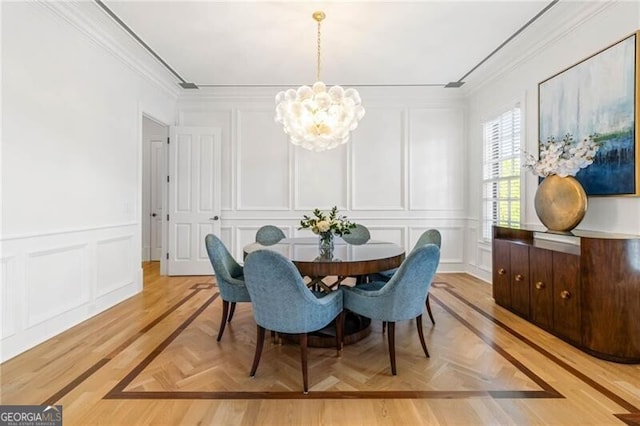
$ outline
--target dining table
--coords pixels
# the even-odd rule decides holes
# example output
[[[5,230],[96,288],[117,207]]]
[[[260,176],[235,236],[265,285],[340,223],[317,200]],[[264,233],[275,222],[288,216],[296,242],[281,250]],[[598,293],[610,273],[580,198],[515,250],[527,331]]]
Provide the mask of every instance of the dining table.
[[[328,292],[336,290],[348,278],[354,278],[356,283],[366,281],[366,277],[373,274],[400,266],[405,257],[405,249],[394,243],[377,240],[370,240],[363,244],[350,244],[338,237],[334,238],[334,249],[330,255],[320,255],[319,239],[315,237],[294,237],[283,239],[272,245],[264,245],[256,242],[246,245],[243,250],[245,257],[253,251],[264,249],[276,251],[291,260],[303,277],[306,277],[307,285],[313,290]],[[351,344],[365,337],[371,332],[369,319],[351,313],[345,317],[344,344]],[[330,327],[309,336],[308,346],[327,347],[335,344],[334,336],[335,330]]]

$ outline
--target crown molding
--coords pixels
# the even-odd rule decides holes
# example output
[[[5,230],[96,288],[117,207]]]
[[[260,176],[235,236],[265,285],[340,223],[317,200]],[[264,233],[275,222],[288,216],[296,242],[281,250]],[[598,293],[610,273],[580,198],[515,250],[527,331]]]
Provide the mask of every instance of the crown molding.
[[[565,37],[570,33],[610,8],[623,2],[616,0],[585,2],[575,2],[571,1],[561,2],[547,12],[549,14],[546,18],[537,21],[523,32],[520,36],[504,47],[498,57],[490,59],[483,68],[477,70],[473,76],[463,87],[464,94],[469,97],[489,85],[503,78],[514,70],[538,55],[547,48]]]
[[[56,1],[34,0],[34,2],[61,18],[89,39],[97,46],[103,49],[174,99],[178,97],[181,91],[174,77],[136,41],[118,25],[93,1]]]
[[[444,105],[449,106],[454,104],[461,106],[466,105],[466,98],[463,92],[457,89],[446,89],[442,87],[406,87],[357,87],[358,91],[364,102],[370,105],[381,103],[387,105],[394,102],[400,105]],[[258,103],[271,105],[275,106],[275,97],[277,93],[287,89],[277,86],[271,87],[218,87],[214,88],[206,87],[195,90],[186,90],[181,93],[178,102],[180,106],[191,105],[201,103],[231,102],[240,103],[247,102],[253,104]],[[293,84],[291,88],[297,88]]]

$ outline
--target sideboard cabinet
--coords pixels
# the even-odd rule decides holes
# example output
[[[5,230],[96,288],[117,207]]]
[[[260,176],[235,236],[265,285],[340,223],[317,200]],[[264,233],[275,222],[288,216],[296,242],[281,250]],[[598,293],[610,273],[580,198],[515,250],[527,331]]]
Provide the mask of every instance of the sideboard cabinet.
[[[533,229],[521,229],[493,226],[493,297],[497,304],[504,307],[564,340],[597,357],[611,361],[627,363],[640,363],[640,236],[633,236],[582,231],[575,231],[570,235],[559,235]]]

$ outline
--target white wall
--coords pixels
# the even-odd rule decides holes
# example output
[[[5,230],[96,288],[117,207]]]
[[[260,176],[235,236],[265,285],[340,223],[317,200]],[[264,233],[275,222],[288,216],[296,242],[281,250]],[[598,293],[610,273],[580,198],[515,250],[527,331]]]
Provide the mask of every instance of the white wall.
[[[538,83],[636,31],[640,26],[640,2],[584,3],[568,3],[555,6],[550,13],[565,14],[567,18],[575,18],[550,39],[533,48],[510,52],[510,65],[496,63],[484,70],[488,82],[469,96],[469,129],[467,158],[469,166],[469,210],[472,216],[467,240],[467,259],[469,271],[487,280],[491,281],[491,248],[489,243],[480,241],[481,233],[480,228],[482,188],[482,122],[515,101],[524,100],[523,123],[525,131],[524,149],[528,152],[537,153],[538,137]],[[640,234],[640,197],[590,197],[587,214],[578,228],[599,231]],[[523,223],[527,225],[541,225],[535,213],[533,199],[537,186],[537,177],[523,171],[525,178],[523,197]],[[533,26],[522,36],[541,40],[550,33]],[[561,18],[549,20],[560,27]],[[575,13],[569,13],[571,8],[578,8]]]
[[[274,122],[274,90],[241,89],[200,91],[179,101],[179,124],[187,126],[213,126],[222,128],[222,208],[222,238],[236,257],[241,259],[243,246],[254,241],[256,229],[265,224],[273,224],[282,228],[288,236],[310,235],[308,230],[297,230],[301,217],[317,207],[328,211],[334,204],[351,219],[370,227],[372,238],[394,241],[410,250],[423,230],[434,227],[442,231],[443,241],[440,271],[462,271],[464,232],[466,226],[464,148],[466,112],[458,91],[440,88],[421,88],[416,90],[367,88],[359,91],[367,112],[349,143],[334,150],[318,153],[307,151],[288,142],[282,128]]]
[[[141,252],[141,151],[142,114],[146,113],[169,123],[174,123],[175,96],[143,74],[141,70],[114,50],[115,40],[89,30],[92,26],[73,17],[78,10],[104,19],[94,2],[77,4],[26,2],[2,2],[2,216],[0,270],[1,362],[140,291],[142,287]]]

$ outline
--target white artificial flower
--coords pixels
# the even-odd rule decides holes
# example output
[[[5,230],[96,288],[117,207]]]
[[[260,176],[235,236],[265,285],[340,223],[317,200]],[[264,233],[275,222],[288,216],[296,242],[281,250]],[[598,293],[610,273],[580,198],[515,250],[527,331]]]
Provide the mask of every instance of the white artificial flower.
[[[571,176],[575,176],[581,168],[585,168],[592,164],[599,148],[599,144],[593,140],[593,135],[574,143],[573,136],[567,133],[560,142],[551,137],[546,144],[541,145],[538,160],[532,154],[526,154],[523,167],[528,169],[534,174],[541,177],[545,177],[555,174],[562,177]]]
[[[329,221],[325,220],[321,221],[319,221],[316,226],[317,226],[318,231],[321,233],[326,232],[330,230],[331,223]]]

